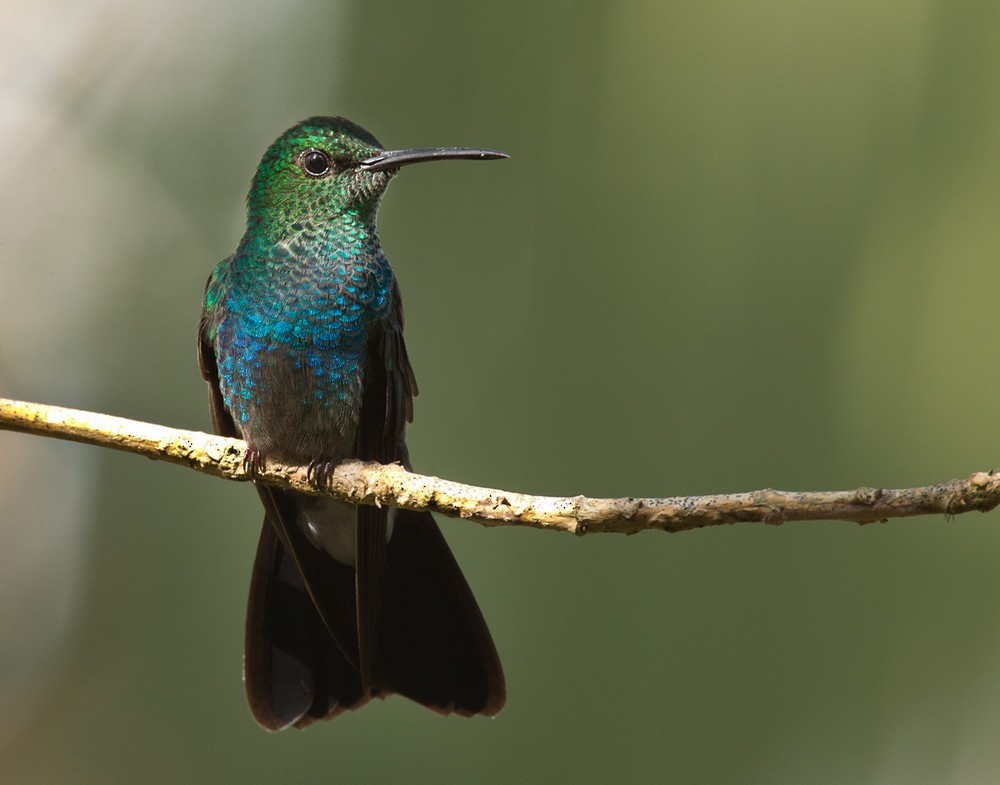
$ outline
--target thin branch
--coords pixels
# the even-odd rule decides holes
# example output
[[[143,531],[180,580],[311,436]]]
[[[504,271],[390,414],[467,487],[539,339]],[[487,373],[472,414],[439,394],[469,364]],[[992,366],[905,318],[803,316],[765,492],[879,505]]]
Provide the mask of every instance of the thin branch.
[[[487,526],[517,525],[582,534],[598,532],[634,533],[646,530],[682,531],[708,526],[746,522],[776,524],[799,520],[842,520],[864,523],[929,514],[952,516],[975,510],[986,512],[1000,504],[1000,473],[988,471],[930,486],[896,490],[871,488],[834,492],[788,492],[769,489],[742,493],[687,497],[603,499],[537,496],[473,486],[409,472],[400,466],[348,461],[335,468],[325,490],[319,490],[308,480],[306,467],[281,465],[269,460],[257,477],[262,482],[311,494],[325,494],[356,504],[390,505],[475,520]],[[0,428],[108,447],[178,464],[215,476],[243,482],[249,479],[244,467],[246,442],[193,431],[185,431],[101,414],[0,398]]]

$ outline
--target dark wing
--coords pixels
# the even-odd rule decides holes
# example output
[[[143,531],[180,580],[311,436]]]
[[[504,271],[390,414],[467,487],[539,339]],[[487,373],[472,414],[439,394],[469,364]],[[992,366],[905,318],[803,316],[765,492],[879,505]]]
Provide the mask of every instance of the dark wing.
[[[402,311],[398,288],[394,282],[393,293],[394,307],[388,320],[369,336],[364,381],[364,391],[354,453],[358,459],[386,464],[405,460],[404,434],[407,422],[412,421],[412,402],[416,387],[402,335]],[[389,509],[364,504],[358,508],[358,519],[356,553],[356,590],[359,668],[363,685],[384,687],[382,675],[374,673],[375,654],[378,650],[381,626],[382,588],[386,555]]]
[[[387,509],[365,506],[359,508],[358,567],[358,618],[374,626],[368,666],[378,687],[399,693],[440,713],[495,715],[505,704],[505,678],[491,637],[476,602],[431,513],[396,509],[393,532],[386,545],[384,537]],[[402,306],[397,288],[393,317],[382,333],[372,338],[357,453],[361,459],[409,464],[405,443],[405,426],[412,418],[416,383],[404,343]],[[362,643],[361,660],[364,674],[366,650]]]
[[[198,350],[198,356],[199,366],[202,378],[207,382],[209,389],[209,402],[214,431],[219,435],[237,438],[241,438],[229,413],[226,409],[219,385],[217,363],[210,333],[210,316],[208,310],[203,310],[199,325]],[[211,285],[212,277],[210,276],[206,289]]]

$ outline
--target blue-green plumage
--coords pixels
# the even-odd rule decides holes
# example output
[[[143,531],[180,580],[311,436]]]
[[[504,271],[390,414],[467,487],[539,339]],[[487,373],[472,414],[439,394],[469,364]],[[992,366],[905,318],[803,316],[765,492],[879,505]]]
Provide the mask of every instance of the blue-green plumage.
[[[254,242],[243,242],[235,255],[217,266],[209,288],[214,341],[219,350],[219,384],[226,407],[238,423],[242,434],[263,452],[293,463],[315,460],[337,461],[349,453],[359,417],[369,334],[374,330],[393,330],[394,278],[372,228],[368,241],[350,255],[343,254],[335,239],[315,233],[263,250]]]
[[[268,458],[312,466],[317,477],[345,458],[407,463],[405,431],[416,389],[402,337],[402,308],[395,279],[378,240],[375,214],[388,182],[401,165],[434,159],[502,157],[490,151],[455,149],[385,151],[371,134],[343,118],[309,118],[286,132],[266,151],[249,192],[247,230],[235,254],[216,266],[206,288],[199,346],[202,372],[209,384],[215,430],[246,439],[252,468]],[[439,712],[495,714],[505,702],[503,676],[490,636],[461,574],[430,515],[350,505],[257,485],[266,513],[251,587],[245,654],[245,679],[252,712],[266,728],[302,726],[364,704],[371,697],[399,692]]]

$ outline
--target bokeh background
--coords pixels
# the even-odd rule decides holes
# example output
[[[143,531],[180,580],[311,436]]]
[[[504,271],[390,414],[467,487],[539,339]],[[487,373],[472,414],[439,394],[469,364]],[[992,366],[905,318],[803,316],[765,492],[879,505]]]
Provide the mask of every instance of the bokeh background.
[[[802,490],[927,484],[998,465],[1000,174],[1000,4],[985,0],[522,2],[254,2],[7,0],[0,14],[0,394],[193,428],[210,428],[194,344],[203,284],[213,264],[233,250],[242,231],[244,194],[261,152],[286,127],[309,114],[343,114],[371,129],[388,146],[483,145],[510,152],[509,162],[414,167],[395,181],[381,211],[382,238],[405,293],[409,345],[421,388],[410,444],[418,469],[458,480],[548,494],[677,495],[776,487]],[[841,523],[737,526],[685,534],[584,537],[442,522],[480,601],[508,671],[509,707],[494,720],[443,719],[396,698],[303,732],[265,735],[246,711],[240,677],[243,610],[261,511],[250,488],[104,450],[0,432],[0,780],[11,783],[725,783],[988,783],[1000,778],[1000,514],[915,519],[865,527]]]

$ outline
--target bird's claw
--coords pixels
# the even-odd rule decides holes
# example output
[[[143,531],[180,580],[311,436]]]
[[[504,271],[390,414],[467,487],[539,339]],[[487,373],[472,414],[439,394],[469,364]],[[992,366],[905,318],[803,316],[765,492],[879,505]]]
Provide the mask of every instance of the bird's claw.
[[[243,466],[246,473],[252,481],[256,481],[264,467],[265,459],[260,451],[252,447],[248,447],[243,460]]]
[[[311,460],[307,468],[307,480],[318,489],[323,490],[327,488],[330,479],[337,465],[335,462],[320,460]]]

